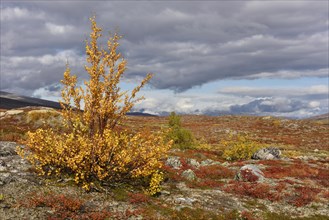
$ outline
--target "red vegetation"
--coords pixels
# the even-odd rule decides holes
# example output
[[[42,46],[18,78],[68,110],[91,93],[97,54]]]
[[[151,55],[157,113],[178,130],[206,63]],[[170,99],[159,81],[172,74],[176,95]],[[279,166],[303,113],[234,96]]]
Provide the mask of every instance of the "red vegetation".
[[[255,218],[251,212],[245,210],[241,212],[241,218],[244,220],[255,220],[258,218]]]
[[[180,168],[179,170],[177,169],[173,169],[172,167],[165,165],[164,166],[163,164],[162,169],[166,175],[166,178],[172,181],[177,182],[181,181],[184,179],[181,177],[181,173],[183,172]]]
[[[225,183],[214,180],[210,179],[205,179],[207,180],[203,180],[199,182],[188,183],[187,186],[191,188],[219,188],[223,186],[224,184]]]
[[[322,197],[329,200],[329,191],[325,191],[324,190],[323,195]]]
[[[235,181],[233,184],[227,185],[227,186],[223,188],[223,190],[229,193],[237,194],[237,195],[253,197],[254,198],[267,199],[272,197],[272,195],[270,191],[270,187],[268,184],[260,183],[239,182]]]
[[[255,182],[259,180],[259,177],[252,172],[252,170],[248,169],[244,169],[240,171],[240,174],[243,180],[249,182]]]
[[[296,184],[295,183],[295,181],[289,179],[285,179],[278,182],[282,183],[286,183],[292,185]]]
[[[317,181],[320,184],[325,187],[329,187],[329,173],[326,169],[314,167],[310,166],[310,165],[297,160],[294,163],[289,166],[273,166],[267,167],[264,171],[265,177],[268,178],[281,179],[287,177],[294,177],[300,179],[309,179]]]
[[[47,217],[48,220],[60,220],[64,219],[81,220],[101,220],[109,218],[118,219],[126,219],[132,216],[139,215],[144,211],[142,210],[126,210],[122,212],[111,212],[104,210],[97,210],[87,207],[86,201],[68,195],[58,194],[49,194],[45,195],[43,194],[33,193],[23,200],[19,202],[19,205],[27,208],[46,207],[52,208],[53,212],[49,213]]]
[[[196,169],[194,167],[187,163],[186,159],[185,158],[181,158],[180,160],[182,165],[180,168],[180,170],[184,171],[182,170],[192,169]]]
[[[291,199],[287,202],[294,205],[298,207],[304,206],[312,202],[316,199],[317,193],[318,195],[321,191],[321,189],[309,187],[296,187],[295,190],[296,195]]]
[[[232,163],[228,166],[231,167],[240,167],[244,166],[246,162],[244,161],[237,161]]]
[[[203,166],[196,170],[195,171],[196,176],[202,179],[216,179],[233,178],[234,176],[234,171],[230,170],[230,169],[220,165],[212,165],[208,166]]]
[[[287,165],[287,162],[286,161],[278,160],[261,160],[256,163],[258,164],[266,165],[269,166],[282,166]]]
[[[128,193],[129,198],[129,202],[132,204],[138,204],[145,203],[149,202],[150,199],[149,196],[146,195],[142,193]]]

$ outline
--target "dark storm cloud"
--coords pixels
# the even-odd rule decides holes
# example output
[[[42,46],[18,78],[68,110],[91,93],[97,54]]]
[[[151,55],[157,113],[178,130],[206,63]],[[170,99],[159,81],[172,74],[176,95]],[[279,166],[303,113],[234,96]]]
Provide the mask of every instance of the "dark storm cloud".
[[[83,73],[84,40],[89,36],[89,17],[95,12],[99,26],[103,27],[104,35],[118,27],[124,38],[120,49],[128,60],[128,69],[126,78],[131,79],[142,76],[153,71],[156,75],[152,83],[155,88],[168,88],[180,92],[212,81],[224,79],[291,78],[314,76],[319,77],[327,77],[328,70],[328,1],[283,1],[277,2],[263,1],[167,2],[135,1],[117,2],[97,1],[93,2],[81,1],[66,1],[50,2],[46,1],[26,2],[14,2],[4,1],[1,10],[1,88],[8,90],[19,88],[31,91],[57,83],[62,76],[66,60],[70,61],[73,72]],[[62,52],[66,51],[67,58]]]

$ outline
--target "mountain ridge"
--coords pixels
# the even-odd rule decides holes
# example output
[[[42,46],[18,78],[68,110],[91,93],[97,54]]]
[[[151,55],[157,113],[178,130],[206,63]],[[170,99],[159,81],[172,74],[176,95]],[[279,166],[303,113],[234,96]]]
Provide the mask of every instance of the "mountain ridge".
[[[27,107],[31,106],[32,107],[47,107],[57,109],[62,109],[60,103],[58,102],[42,99],[31,97],[19,95],[16,94],[3,91],[0,91],[0,109],[11,109]],[[157,116],[155,115],[146,113],[138,112],[130,112],[126,114],[128,115],[135,116]]]

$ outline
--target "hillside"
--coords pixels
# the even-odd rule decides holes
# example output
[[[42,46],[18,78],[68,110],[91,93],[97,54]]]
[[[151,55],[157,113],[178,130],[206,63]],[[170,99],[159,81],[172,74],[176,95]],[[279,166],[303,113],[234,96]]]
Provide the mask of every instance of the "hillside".
[[[30,97],[26,96],[22,96],[11,93],[0,91],[0,109],[9,109],[25,107],[30,106],[34,106],[47,107],[51,108],[60,109],[61,107],[59,103],[57,102],[35,98]]]
[[[68,177],[60,179],[47,179],[36,176],[32,167],[15,153],[15,145],[24,143],[25,133],[41,127],[58,129],[62,120],[61,113],[54,109],[42,107],[28,107],[0,112],[0,118],[0,219],[20,219],[24,218],[43,219],[83,219],[104,219],[109,216],[113,219],[276,219],[328,219],[329,179],[329,145],[328,126],[309,120],[292,120],[269,117],[245,116],[182,116],[182,125],[192,132],[198,144],[192,149],[172,149],[169,154],[169,158],[163,160],[163,168],[166,178],[162,185],[163,189],[159,195],[152,197],[145,195],[141,189],[122,185],[107,188],[106,192],[98,191],[87,193],[74,185],[72,179]],[[248,159],[237,161],[227,160],[222,153],[226,150],[224,142],[232,140],[232,136],[241,135],[248,137],[248,141],[264,146],[271,146],[280,150],[282,156],[277,159]],[[131,131],[142,130],[149,132],[167,128],[168,117],[159,117],[129,116],[128,121],[119,128]],[[261,170],[261,178],[237,179],[237,175],[245,165],[254,166]],[[241,146],[247,144],[237,140]]]
[[[0,91],[0,109],[12,109],[28,107],[43,107],[57,109],[61,109],[61,106],[59,102],[56,102],[42,99],[25,96],[17,95],[17,94]],[[138,116],[156,116],[154,115],[145,113],[137,112],[131,112],[127,114],[129,115]]]
[[[324,114],[308,118],[310,120],[315,121],[320,124],[322,124],[329,125],[329,113],[325,114]]]

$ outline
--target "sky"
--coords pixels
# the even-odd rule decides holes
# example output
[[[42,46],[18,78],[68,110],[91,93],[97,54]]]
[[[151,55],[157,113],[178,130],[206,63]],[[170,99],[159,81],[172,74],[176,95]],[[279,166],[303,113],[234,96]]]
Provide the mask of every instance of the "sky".
[[[61,86],[59,82],[63,77],[66,61],[70,63],[72,73],[77,75],[80,83],[89,78],[84,68],[86,63],[85,44],[90,32],[90,17],[95,14],[97,23],[103,30],[103,39],[99,43],[104,45],[110,32],[118,31],[123,37],[120,42],[119,50],[128,62],[127,69],[120,85],[123,90],[130,90],[150,72],[155,74],[151,82],[139,93],[146,98],[134,107],[134,111],[163,115],[173,111],[182,114],[206,114],[213,115],[232,114],[265,115],[301,118],[327,113],[329,109],[329,62],[328,54],[329,4],[327,0],[307,1],[289,0],[251,1],[45,1],[27,1],[1,0],[1,90],[55,101],[59,101]]]

